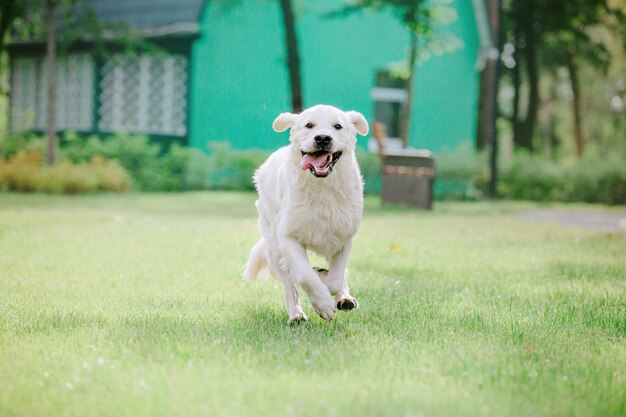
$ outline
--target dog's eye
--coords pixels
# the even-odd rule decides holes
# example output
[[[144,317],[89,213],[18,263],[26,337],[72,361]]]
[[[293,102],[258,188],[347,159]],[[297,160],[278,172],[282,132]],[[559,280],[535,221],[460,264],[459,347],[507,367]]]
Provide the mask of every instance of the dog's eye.
[[[305,126],[309,129],[311,129],[315,126],[313,124],[309,122],[309,124],[308,122]]]
[[[334,127],[336,130],[341,130],[342,128],[343,127],[339,124],[335,124]]]

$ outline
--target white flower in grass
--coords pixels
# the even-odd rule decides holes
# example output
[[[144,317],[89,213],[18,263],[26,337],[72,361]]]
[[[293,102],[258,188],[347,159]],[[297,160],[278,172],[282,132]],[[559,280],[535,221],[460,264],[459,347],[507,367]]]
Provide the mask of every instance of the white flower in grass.
[[[66,388],[71,391],[74,387],[72,383],[70,382],[66,382],[65,385]]]
[[[49,378],[49,373],[46,371],[44,371],[43,374],[44,378]]]
[[[142,389],[146,390],[149,390],[150,388],[148,384],[142,379],[139,381],[139,385]]]
[[[99,357],[97,361],[98,365],[102,366],[103,364],[104,366],[105,360],[103,359],[105,358]]]

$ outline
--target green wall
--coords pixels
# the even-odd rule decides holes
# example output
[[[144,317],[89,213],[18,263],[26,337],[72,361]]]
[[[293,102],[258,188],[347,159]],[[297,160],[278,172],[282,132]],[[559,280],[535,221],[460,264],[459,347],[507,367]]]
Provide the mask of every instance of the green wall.
[[[270,0],[241,0],[240,5],[222,6],[227,2],[211,1],[205,9],[201,22],[202,37],[194,43],[191,64],[190,145],[204,149],[208,140],[228,140],[237,148],[255,148],[272,149],[287,143],[287,133],[275,134],[271,128],[272,120],[281,112],[290,110],[290,94],[279,2]],[[375,83],[376,71],[387,67],[390,62],[401,61],[406,55],[409,36],[393,15],[366,10],[345,18],[325,18],[321,13],[337,8],[340,2],[329,0],[297,2],[297,24],[302,64],[304,107],[320,103],[361,111],[371,121],[374,108],[369,92]],[[465,47],[460,51],[431,58],[417,68],[411,146],[436,150],[474,137],[477,101],[477,76],[475,66],[478,41],[470,2],[456,0],[455,5],[459,12],[459,20],[448,28],[464,41]]]
[[[414,95],[415,105],[412,116],[411,143],[414,147],[438,151],[445,147],[454,148],[460,142],[468,140],[475,144],[479,88],[479,76],[476,66],[478,56],[479,42],[471,0],[455,0],[452,4],[457,10],[458,20],[444,29],[453,33],[464,44],[462,48],[454,52],[432,57],[428,60],[417,66]]]

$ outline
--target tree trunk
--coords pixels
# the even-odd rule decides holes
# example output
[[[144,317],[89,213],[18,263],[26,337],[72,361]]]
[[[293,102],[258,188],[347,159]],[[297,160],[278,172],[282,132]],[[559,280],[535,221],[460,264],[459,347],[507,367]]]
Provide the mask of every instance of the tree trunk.
[[[55,61],[56,57],[55,38],[54,0],[46,0],[46,13],[47,35],[47,124],[46,128],[47,132],[47,149],[46,164],[53,165],[55,161],[57,142],[55,124]]]
[[[498,169],[497,165],[498,149],[497,121],[498,111],[497,97],[499,80],[499,53],[496,59],[489,59],[486,64],[485,71],[487,84],[485,102],[485,112],[484,116],[487,120],[484,121],[484,133],[486,136],[486,141],[491,147],[489,162],[490,170],[489,197],[493,199],[497,197],[497,189]],[[501,49],[500,40],[502,38],[500,32],[501,8],[499,0],[488,0],[487,5],[491,30],[493,43],[497,47],[498,53]]]
[[[524,121],[521,123],[515,142],[518,146],[533,152],[533,145],[532,141],[536,124],[539,101],[539,81],[537,63],[536,38],[533,26],[534,22],[533,15],[533,9],[529,10],[530,18],[525,23],[523,28],[526,42],[524,53],[529,90],[528,97],[528,105]]]
[[[575,54],[573,51],[569,51],[567,55],[567,62],[566,62],[573,95],[572,106],[576,153],[579,158],[583,155],[585,142],[582,126],[581,101],[580,92],[580,88],[578,76],[578,72],[575,61]]]
[[[521,76],[522,56],[518,48],[519,42],[519,35],[517,31],[515,34],[515,42],[516,48],[513,53],[515,65],[512,69],[512,82],[514,95],[513,98],[513,105],[511,119],[511,126],[513,134],[513,142],[517,145],[517,138],[519,138],[520,120],[521,82]]]
[[[498,58],[493,58],[487,55],[484,67],[481,72],[480,77],[479,108],[476,143],[477,149],[482,149],[494,142],[492,137],[495,133],[495,119],[497,116],[497,88],[498,66],[499,62]],[[499,37],[499,0],[487,0],[486,4],[492,38],[493,46],[500,52]]]
[[[409,68],[406,90],[407,96],[403,110],[401,132],[402,147],[405,148],[409,145],[410,141],[411,116],[413,104],[413,93],[415,73],[415,67],[417,59],[418,45],[418,40],[415,32],[411,31],[410,48],[408,64]]]
[[[297,38],[295,27],[294,16],[291,0],[282,0],[280,1],[283,18],[283,22],[285,30],[285,38],[287,49],[287,63],[289,72],[292,103],[292,111],[296,113],[301,112],[303,107],[300,65],[300,61]]]
[[[483,149],[489,145],[489,126],[492,113],[490,100],[491,90],[495,83],[495,67],[497,63],[488,59],[480,75],[479,88],[479,95],[478,118],[476,138],[476,145],[477,149]]]

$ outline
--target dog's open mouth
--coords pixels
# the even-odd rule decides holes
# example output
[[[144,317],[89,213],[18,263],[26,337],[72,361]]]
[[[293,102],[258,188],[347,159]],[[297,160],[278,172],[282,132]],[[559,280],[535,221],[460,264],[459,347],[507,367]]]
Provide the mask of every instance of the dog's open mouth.
[[[301,166],[303,170],[309,170],[315,177],[327,177],[332,171],[334,166],[341,156],[343,152],[339,151],[332,153],[324,151],[319,151],[308,153],[301,150],[302,156]]]

